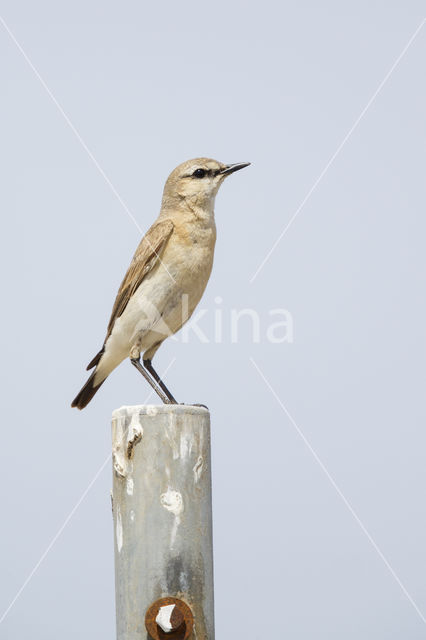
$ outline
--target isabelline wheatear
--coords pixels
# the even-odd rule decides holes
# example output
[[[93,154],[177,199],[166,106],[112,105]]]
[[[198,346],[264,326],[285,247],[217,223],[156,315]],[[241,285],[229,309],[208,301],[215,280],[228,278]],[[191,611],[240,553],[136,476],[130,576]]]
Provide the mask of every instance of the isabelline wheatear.
[[[239,163],[227,165],[208,158],[198,158],[179,165],[170,175],[165,184],[160,214],[141,241],[121,285],[115,301],[102,348],[89,364],[86,370],[95,369],[72,403],[73,407],[83,409],[89,402],[110,373],[127,357],[154,389],[164,403],[177,403],[152,366],[152,358],[166,337],[177,332],[191,316],[206,287],[212,268],[216,235],[214,212],[215,197],[221,184],[227,176],[251,163]],[[142,353],[143,363],[139,362]]]

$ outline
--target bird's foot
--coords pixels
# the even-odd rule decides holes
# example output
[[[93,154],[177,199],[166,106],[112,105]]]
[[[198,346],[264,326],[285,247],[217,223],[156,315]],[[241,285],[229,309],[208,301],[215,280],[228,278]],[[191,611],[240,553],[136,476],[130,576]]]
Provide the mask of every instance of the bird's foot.
[[[192,403],[190,404],[186,403],[178,403],[181,405],[191,406],[204,408],[208,410],[209,410],[208,406],[207,406],[203,404],[197,403]]]

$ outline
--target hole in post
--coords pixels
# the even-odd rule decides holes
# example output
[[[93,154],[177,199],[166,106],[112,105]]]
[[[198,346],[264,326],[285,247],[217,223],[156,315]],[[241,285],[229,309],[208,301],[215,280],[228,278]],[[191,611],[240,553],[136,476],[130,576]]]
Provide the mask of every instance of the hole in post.
[[[184,621],[178,628],[169,632],[165,632],[157,625],[158,640],[183,640],[187,637],[186,634],[186,625]]]

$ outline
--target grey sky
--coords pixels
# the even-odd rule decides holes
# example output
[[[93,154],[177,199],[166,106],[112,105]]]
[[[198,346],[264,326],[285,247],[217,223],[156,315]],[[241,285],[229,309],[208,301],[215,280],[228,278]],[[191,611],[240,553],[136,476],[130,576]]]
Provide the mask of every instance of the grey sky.
[[[0,13],[141,228],[146,230],[159,211],[163,182],[176,164],[202,154],[227,162],[251,161],[253,166],[229,178],[215,201],[218,239],[213,273],[201,307],[208,311],[200,324],[212,338],[214,309],[224,312],[223,343],[169,340],[157,354],[159,372],[171,365],[166,380],[179,401],[208,403],[212,416],[217,638],[238,638],[237,620],[249,610],[252,623],[248,638],[379,640],[426,638],[426,626],[251,361],[252,357],[418,607],[426,617],[425,555],[425,336],[424,165],[426,94],[424,82],[426,27],[422,29],[254,282],[248,282],[422,21],[424,2],[184,2],[3,2]],[[0,618],[109,455],[111,411],[120,405],[143,403],[150,391],[128,363],[121,364],[82,414],[68,406],[85,379],[84,367],[101,345],[115,293],[141,234],[4,28],[0,24],[2,221],[3,329],[1,335],[3,407]],[[107,464],[0,626],[0,639],[115,638],[113,540],[110,503],[111,471]],[[233,345],[228,320],[231,309],[255,308],[265,327],[270,309],[287,308],[294,320],[294,343],[252,343],[249,322]],[[280,616],[268,615],[273,601]]]

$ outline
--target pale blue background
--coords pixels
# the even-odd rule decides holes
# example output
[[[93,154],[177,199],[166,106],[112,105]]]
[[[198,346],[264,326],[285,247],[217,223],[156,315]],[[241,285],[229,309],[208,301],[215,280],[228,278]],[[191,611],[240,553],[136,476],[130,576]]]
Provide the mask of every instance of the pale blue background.
[[[426,26],[419,35],[253,285],[249,279],[424,17],[423,1],[277,2],[66,2],[2,0],[1,14],[144,230],[158,213],[163,182],[176,163],[201,154],[228,162],[252,160],[253,166],[227,180],[217,199],[218,244],[213,274],[202,304],[211,314],[220,295],[224,309],[254,307],[264,318],[270,308],[285,307],[294,315],[295,332],[293,345],[252,344],[248,329],[234,346],[227,332],[222,345],[168,341],[156,357],[160,372],[177,356],[166,380],[179,400],[207,403],[212,411],[217,639],[415,640],[426,637],[426,627],[249,361],[252,355],[420,608],[426,616],[425,545],[425,238],[424,183]],[[124,362],[82,414],[68,406],[85,379],[84,367],[100,346],[116,291],[140,235],[3,27],[0,24],[1,132],[2,389],[0,617],[110,452],[110,411],[123,404],[143,402],[149,391],[130,365]],[[109,492],[112,479],[107,465],[1,626],[1,640],[114,639],[113,543]],[[250,629],[240,632],[237,620],[250,615]]]

